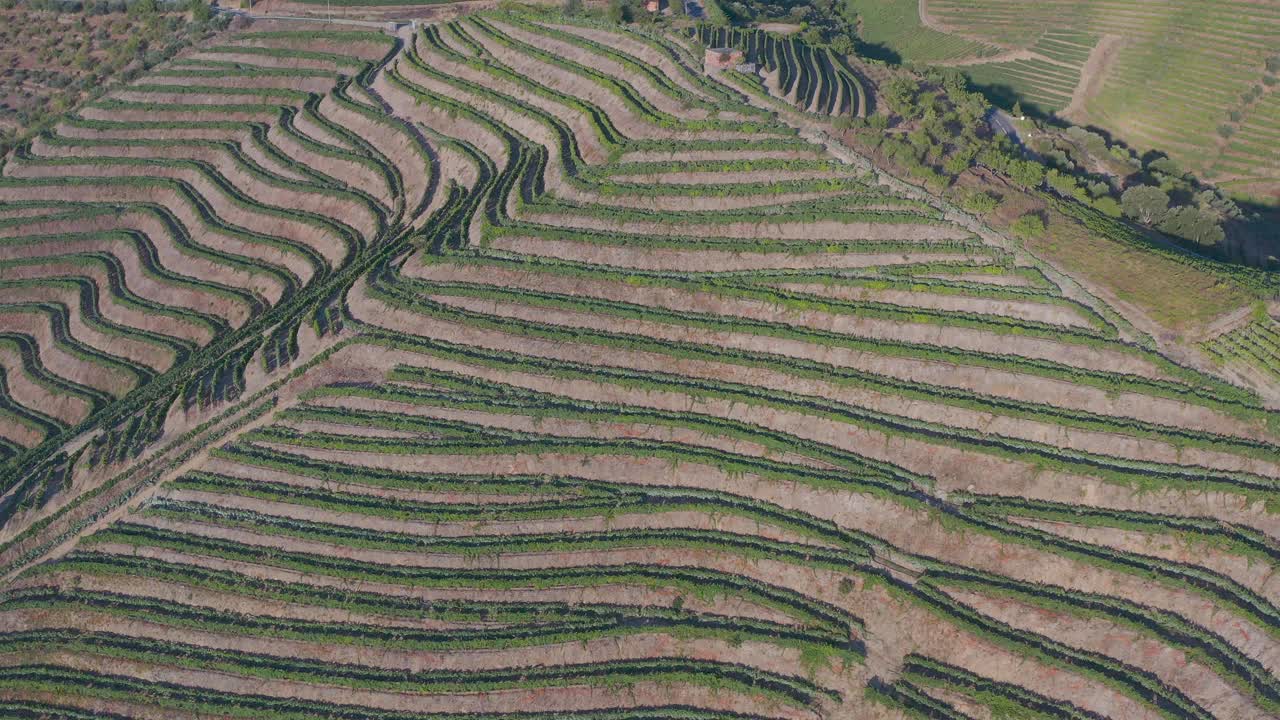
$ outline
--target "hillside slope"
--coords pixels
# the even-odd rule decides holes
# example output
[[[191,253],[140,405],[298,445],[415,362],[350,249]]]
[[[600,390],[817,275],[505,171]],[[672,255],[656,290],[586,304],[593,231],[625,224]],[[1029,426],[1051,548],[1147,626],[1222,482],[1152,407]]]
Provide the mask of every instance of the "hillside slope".
[[[1183,0],[1156,3],[1055,0],[1031,4],[1014,0],[849,0],[848,11],[861,17],[860,35],[911,62],[958,66],[993,94],[1045,113],[1057,113],[1073,123],[1101,127],[1140,152],[1163,151],[1186,168],[1226,188],[1274,203],[1280,199],[1280,84],[1280,5],[1275,2],[1206,2]]]
[[[543,16],[484,14],[395,34],[257,26],[228,36],[86,109],[4,164],[0,188],[0,428],[13,470],[0,501],[0,713],[21,717],[646,718],[1269,718],[1280,712],[1280,424],[1254,391],[1171,360],[1116,310],[1018,245],[883,174],[829,139],[830,118],[796,108],[840,108],[820,63],[781,100],[734,72],[705,74],[685,38]]]

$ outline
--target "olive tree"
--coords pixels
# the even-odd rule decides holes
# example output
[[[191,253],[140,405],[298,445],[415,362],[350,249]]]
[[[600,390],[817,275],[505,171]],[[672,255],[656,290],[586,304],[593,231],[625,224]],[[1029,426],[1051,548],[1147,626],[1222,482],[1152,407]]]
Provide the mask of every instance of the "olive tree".
[[[1170,200],[1169,195],[1159,188],[1150,186],[1141,185],[1128,188],[1121,197],[1121,205],[1125,215],[1145,224],[1151,224],[1159,221],[1167,214]]]

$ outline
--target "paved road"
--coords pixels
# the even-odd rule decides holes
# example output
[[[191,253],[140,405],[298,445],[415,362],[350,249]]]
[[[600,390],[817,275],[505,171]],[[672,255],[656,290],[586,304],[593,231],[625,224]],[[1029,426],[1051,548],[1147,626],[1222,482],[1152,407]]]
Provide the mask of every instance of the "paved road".
[[[985,119],[995,132],[1008,136],[1012,140],[1021,147],[1026,147],[1011,116],[1002,110],[994,107],[988,114]]]

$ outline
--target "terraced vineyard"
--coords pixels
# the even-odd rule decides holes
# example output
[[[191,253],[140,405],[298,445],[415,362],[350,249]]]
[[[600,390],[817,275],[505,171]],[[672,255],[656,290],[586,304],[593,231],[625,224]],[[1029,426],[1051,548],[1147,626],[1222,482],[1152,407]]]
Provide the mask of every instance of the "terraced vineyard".
[[[17,717],[648,718],[1269,718],[1280,712],[1280,504],[1280,425],[1257,392],[1217,376],[1209,359],[1177,361],[1086,289],[968,217],[882,174],[828,139],[829,113],[858,112],[860,104],[810,102],[732,71],[706,75],[689,39],[542,16],[486,14],[389,34],[252,27],[167,67],[82,112],[5,164],[0,185],[4,433],[9,472],[0,505],[0,713]],[[813,97],[851,96],[818,73]]]
[[[812,113],[833,116],[851,115],[866,118],[872,93],[867,92],[864,80],[850,68],[846,60],[830,48],[812,48],[796,38],[755,29],[736,29],[700,24],[691,29],[691,36],[705,47],[714,48],[732,47],[743,51],[745,62],[759,66],[765,84],[774,95],[783,97],[799,109]]]
[[[1278,124],[1275,63],[1280,55],[1280,6],[1273,2],[1174,0],[1159,3],[1058,0],[1031,4],[1015,0],[850,0],[851,11],[862,16],[862,35],[913,62],[957,65],[1008,103],[1020,98],[1026,108],[1057,113],[1077,124],[1102,127],[1140,152],[1152,149],[1165,152],[1180,165],[1240,193],[1274,204],[1280,199],[1280,143],[1275,142]]]

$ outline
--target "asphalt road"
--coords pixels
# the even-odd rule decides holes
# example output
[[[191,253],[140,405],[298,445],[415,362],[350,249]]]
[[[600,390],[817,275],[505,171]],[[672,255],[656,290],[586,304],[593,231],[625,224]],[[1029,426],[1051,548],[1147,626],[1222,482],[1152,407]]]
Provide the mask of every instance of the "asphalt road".
[[[1008,136],[1016,143],[1020,146],[1026,146],[1019,134],[1012,117],[1002,110],[994,109],[987,115],[986,120],[995,132]]]

